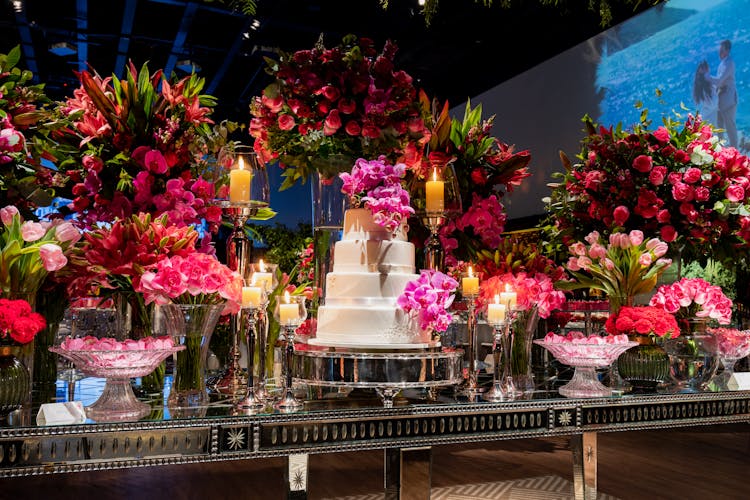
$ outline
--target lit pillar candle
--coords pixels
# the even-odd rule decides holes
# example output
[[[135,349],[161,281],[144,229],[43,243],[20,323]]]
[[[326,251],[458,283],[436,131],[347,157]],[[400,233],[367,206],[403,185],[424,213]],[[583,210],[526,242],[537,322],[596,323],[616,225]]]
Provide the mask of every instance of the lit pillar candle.
[[[242,306],[247,307],[258,307],[261,302],[262,288],[258,286],[242,286]]]
[[[510,291],[509,286],[506,285],[506,291],[500,294],[500,302],[506,306],[510,310],[514,309],[517,303],[517,296],[516,292]]]
[[[506,305],[501,303],[500,302],[500,295],[495,295],[494,301],[496,302],[488,304],[487,315],[487,322],[494,324],[500,323],[504,321],[506,316]]]
[[[245,168],[243,157],[240,155],[238,162],[238,168],[230,170],[230,191],[229,196],[230,202],[243,202],[250,201],[251,195],[251,190],[252,172]]]
[[[262,287],[268,292],[270,292],[272,288],[273,284],[272,279],[272,274],[265,271],[265,267],[262,258],[258,264],[259,271],[252,274],[252,280],[257,286]]]
[[[435,168],[433,172],[433,179],[426,182],[425,187],[426,204],[425,207],[427,212],[444,212],[444,181],[437,178],[437,169]]]
[[[279,309],[279,321],[281,325],[298,322],[299,318],[299,305],[295,302],[290,304],[290,296],[288,290],[284,296],[284,302],[280,304]]]
[[[479,281],[478,277],[473,276],[473,271],[471,265],[468,269],[468,276],[462,278],[462,291],[463,295],[477,295],[479,290]]]

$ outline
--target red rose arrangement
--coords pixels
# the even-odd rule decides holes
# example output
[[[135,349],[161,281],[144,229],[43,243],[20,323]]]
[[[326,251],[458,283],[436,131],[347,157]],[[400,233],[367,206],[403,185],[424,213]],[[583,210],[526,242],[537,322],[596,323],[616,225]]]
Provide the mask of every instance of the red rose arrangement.
[[[611,315],[607,320],[605,324],[605,329],[609,334],[614,335],[626,334],[627,335],[654,335],[661,337],[674,338],[680,335],[679,327],[674,316],[660,307],[648,306],[623,306],[616,315]]]
[[[314,48],[281,55],[279,61],[269,61],[268,72],[276,78],[251,104],[250,134],[255,138],[254,149],[265,162],[279,159],[285,179],[281,189],[290,187],[300,179],[303,183],[311,173],[318,172],[327,179],[343,170],[330,171],[324,160],[337,157],[347,158],[339,168],[350,169],[356,158],[374,159],[384,154],[391,162],[406,162],[403,154],[408,143],[425,140],[425,128],[417,93],[410,75],[395,68],[394,59],[397,49],[394,43],[387,41],[381,53],[377,53],[373,40],[347,35],[337,47],[326,48],[320,43]]]
[[[750,240],[750,165],[748,158],[733,147],[724,147],[710,125],[691,115],[684,122],[665,118],[664,124],[652,130],[645,110],[640,122],[631,129],[598,126],[588,116],[584,117],[587,133],[578,156],[579,163],[573,164],[562,154],[566,172],[555,175],[562,180],[553,189],[548,208],[550,215],[546,223],[552,238],[562,245],[568,245],[595,230],[606,236],[616,230],[628,232],[635,229],[642,231],[647,239],[658,238],[683,249],[683,256],[687,261],[709,257],[725,261]]]
[[[31,307],[27,301],[21,299],[16,300],[0,298],[0,344],[7,345],[21,345],[26,344],[34,340],[36,334],[46,327],[46,321],[42,315],[32,311]]]

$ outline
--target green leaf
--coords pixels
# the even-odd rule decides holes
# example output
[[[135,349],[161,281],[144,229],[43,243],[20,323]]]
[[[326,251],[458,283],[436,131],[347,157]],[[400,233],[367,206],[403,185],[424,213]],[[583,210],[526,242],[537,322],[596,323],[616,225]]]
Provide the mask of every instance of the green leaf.
[[[8,52],[6,62],[7,60],[7,65],[5,69],[7,71],[16,66],[20,60],[21,54],[20,45],[17,45]]]

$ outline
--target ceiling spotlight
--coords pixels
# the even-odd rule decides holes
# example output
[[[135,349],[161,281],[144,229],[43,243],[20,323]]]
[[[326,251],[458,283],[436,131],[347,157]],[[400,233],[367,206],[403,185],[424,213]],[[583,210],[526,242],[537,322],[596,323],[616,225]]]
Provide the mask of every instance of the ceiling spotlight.
[[[251,24],[251,29],[256,30],[260,27],[260,21],[257,19],[255,19]]]
[[[23,0],[12,0],[12,4],[13,8],[16,13],[21,13],[23,10]]]
[[[48,50],[53,54],[63,57],[72,55],[77,53],[77,49],[76,46],[67,42],[61,42],[50,45]]]
[[[426,6],[425,5],[426,0],[418,0],[418,5],[424,7],[422,6]]]
[[[180,60],[176,63],[175,67],[180,70],[186,73],[197,73],[201,71],[201,66],[193,61],[189,59],[183,59],[185,60]]]

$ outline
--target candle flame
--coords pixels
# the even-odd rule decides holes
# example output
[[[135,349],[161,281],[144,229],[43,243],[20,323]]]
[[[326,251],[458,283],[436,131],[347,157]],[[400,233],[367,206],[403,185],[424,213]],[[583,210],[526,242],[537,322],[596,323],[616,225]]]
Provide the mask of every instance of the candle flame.
[[[499,304],[500,302],[500,298],[498,294],[495,294],[494,298],[495,304]]]
[[[438,180],[437,175],[437,169],[436,166],[433,170],[433,181],[437,181]]]
[[[250,285],[251,286],[255,286],[256,282],[256,276],[254,272],[251,276]]]
[[[262,259],[260,259],[258,265],[260,273],[261,272],[265,272],[265,265]]]
[[[471,266],[469,266],[468,271],[468,277],[473,277],[473,270]]]
[[[240,156],[238,161],[239,167],[238,167],[240,170],[244,170],[244,161],[242,156]]]
[[[285,303],[289,304],[290,302],[290,296],[289,291],[285,291],[284,297]]]
[[[512,292],[512,288],[511,288],[510,284],[506,283],[505,286],[505,291],[508,292]]]

